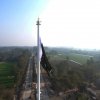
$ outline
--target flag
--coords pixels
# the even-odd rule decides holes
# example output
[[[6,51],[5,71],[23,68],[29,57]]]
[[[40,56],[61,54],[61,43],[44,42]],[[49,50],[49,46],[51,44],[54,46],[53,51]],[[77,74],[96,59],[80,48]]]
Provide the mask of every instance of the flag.
[[[42,52],[41,43],[41,39],[39,37],[39,61],[41,61],[42,56]]]
[[[43,44],[41,43],[41,49],[40,52],[42,51],[41,62],[40,62],[42,66],[46,71],[50,77],[50,73],[52,71],[53,68],[51,66],[49,62],[44,49]],[[41,54],[41,53],[40,53]]]

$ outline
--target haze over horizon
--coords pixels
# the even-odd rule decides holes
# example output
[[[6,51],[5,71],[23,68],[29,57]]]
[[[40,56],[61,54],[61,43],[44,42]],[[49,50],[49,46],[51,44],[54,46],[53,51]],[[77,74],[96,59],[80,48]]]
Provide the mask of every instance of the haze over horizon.
[[[69,0],[71,1],[65,0],[49,0],[51,1],[45,0],[19,0],[3,0],[1,1],[0,2],[0,14],[1,12],[0,21],[0,46],[31,46],[36,45],[37,28],[36,23],[38,16],[40,17],[41,24],[40,29],[40,33],[42,41],[45,46],[56,47],[71,47],[75,48],[92,49],[100,49],[99,42],[100,44],[100,38],[99,40],[100,34],[100,1],[98,0],[86,0],[82,1],[78,0]]]

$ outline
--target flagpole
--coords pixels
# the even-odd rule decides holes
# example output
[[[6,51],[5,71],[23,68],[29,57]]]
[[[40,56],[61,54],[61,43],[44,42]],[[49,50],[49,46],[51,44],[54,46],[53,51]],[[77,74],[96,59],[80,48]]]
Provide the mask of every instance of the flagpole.
[[[38,20],[36,24],[37,26],[37,50],[38,48],[37,52],[38,50],[37,57],[37,100],[40,100],[40,42],[39,37],[40,39],[39,32],[39,28],[40,22],[38,17]]]

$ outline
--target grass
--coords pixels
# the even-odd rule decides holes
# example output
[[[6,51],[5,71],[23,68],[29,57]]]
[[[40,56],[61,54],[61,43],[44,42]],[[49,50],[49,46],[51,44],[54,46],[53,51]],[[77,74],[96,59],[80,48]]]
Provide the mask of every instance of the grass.
[[[87,59],[88,61],[92,56],[80,54],[72,53],[71,53],[68,55],[69,59],[70,59],[80,63],[83,64],[87,63]]]
[[[13,68],[14,64],[13,63],[9,63],[3,62],[4,63],[0,63],[0,85],[6,87],[12,87],[14,84],[14,75],[13,71],[14,67]]]
[[[59,55],[54,55],[50,56],[50,59],[53,60],[63,60],[67,59],[68,56],[69,60],[73,60],[77,62],[82,64],[86,64],[87,63],[87,59],[88,61],[92,56],[80,54],[74,53],[70,53],[66,55],[61,54],[63,55],[61,55],[57,54]]]

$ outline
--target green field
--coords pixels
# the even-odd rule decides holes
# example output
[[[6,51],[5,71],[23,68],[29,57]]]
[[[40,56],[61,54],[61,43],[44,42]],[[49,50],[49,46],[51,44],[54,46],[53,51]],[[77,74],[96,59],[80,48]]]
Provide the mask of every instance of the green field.
[[[88,60],[92,57],[94,56],[92,56],[86,55],[73,53],[71,53],[68,55],[69,59],[70,59],[80,63],[83,64],[87,63],[87,59]]]
[[[13,68],[14,64],[12,63],[1,62],[0,65],[0,85],[4,87],[12,87],[14,84],[14,77]]]
[[[82,64],[86,64],[87,63],[87,59],[88,60],[92,57],[94,56],[92,56],[86,55],[74,53],[70,53],[66,55],[60,54],[56,55],[52,55],[50,56],[50,60],[63,60],[67,59],[68,56],[69,60],[73,60],[77,62]]]

